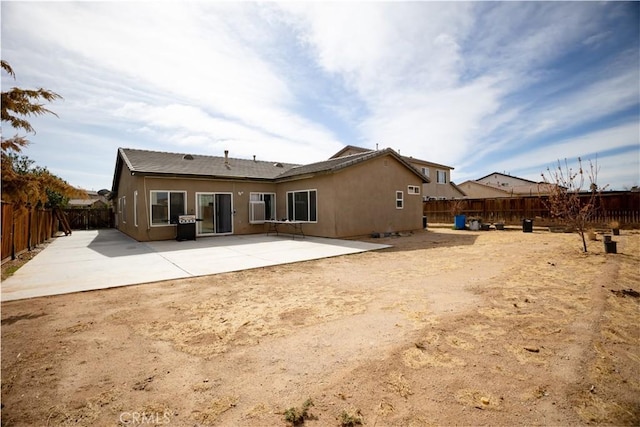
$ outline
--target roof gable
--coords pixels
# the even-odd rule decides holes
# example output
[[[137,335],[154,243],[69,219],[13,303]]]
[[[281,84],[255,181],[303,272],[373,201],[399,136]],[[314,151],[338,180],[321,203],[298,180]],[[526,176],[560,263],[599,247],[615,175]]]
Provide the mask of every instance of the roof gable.
[[[298,166],[292,168],[278,176],[276,180],[281,180],[294,178],[309,175],[313,175],[323,173],[331,173],[366,161],[378,157],[388,155],[393,157],[405,167],[422,179],[423,182],[430,182],[428,178],[423,175],[404,158],[388,147],[387,149],[374,151],[369,150],[359,153],[348,155],[306,165]]]
[[[478,188],[487,189],[494,192],[503,193],[506,195],[510,195],[511,191],[498,187],[472,180],[468,180],[458,185],[461,187],[468,186],[472,185],[478,187]]]
[[[424,160],[418,159],[411,157],[403,156],[407,161],[420,167],[427,166],[443,169],[452,170],[456,169],[455,168],[450,166],[440,164]]]
[[[339,151],[330,157],[330,159],[333,159],[346,156],[352,154],[364,153],[365,152],[374,151],[371,149],[349,145],[347,145]],[[349,153],[351,154],[346,154]]]
[[[498,175],[506,178],[514,180],[518,180],[524,183],[531,184],[538,184],[538,182],[537,182],[523,178],[498,172],[493,172],[491,173],[486,175],[482,177],[475,180],[479,182],[484,180],[494,175]]]
[[[369,152],[378,151],[376,147],[376,150],[350,145],[348,145],[330,157],[330,160],[350,155]],[[451,170],[455,169],[453,167],[432,162],[420,159],[414,158],[410,156],[400,156],[404,159],[411,164],[419,165],[419,167],[428,166],[445,169]]]

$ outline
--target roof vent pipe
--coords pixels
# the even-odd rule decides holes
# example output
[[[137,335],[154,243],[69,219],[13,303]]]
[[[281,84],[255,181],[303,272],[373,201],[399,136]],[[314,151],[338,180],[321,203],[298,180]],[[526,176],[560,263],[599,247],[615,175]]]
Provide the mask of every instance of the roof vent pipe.
[[[228,156],[229,152],[228,150],[224,150],[225,158],[225,164],[228,164],[229,163],[228,159],[229,161]]]

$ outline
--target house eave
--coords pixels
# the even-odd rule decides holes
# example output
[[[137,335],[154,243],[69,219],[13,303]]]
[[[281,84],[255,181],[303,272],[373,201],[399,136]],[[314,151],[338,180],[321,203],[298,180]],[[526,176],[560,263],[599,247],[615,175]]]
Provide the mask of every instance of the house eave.
[[[183,174],[169,173],[147,172],[141,172],[137,171],[130,174],[133,176],[137,176],[149,178],[183,179],[211,180],[220,181],[234,181],[257,182],[274,182],[273,178],[242,176],[209,175],[203,174]]]

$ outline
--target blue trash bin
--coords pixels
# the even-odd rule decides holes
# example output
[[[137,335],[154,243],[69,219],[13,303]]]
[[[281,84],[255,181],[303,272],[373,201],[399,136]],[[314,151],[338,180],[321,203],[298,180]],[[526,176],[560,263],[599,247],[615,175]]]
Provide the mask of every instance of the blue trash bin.
[[[465,229],[466,221],[466,215],[455,215],[454,220],[454,228],[457,230],[463,230]]]

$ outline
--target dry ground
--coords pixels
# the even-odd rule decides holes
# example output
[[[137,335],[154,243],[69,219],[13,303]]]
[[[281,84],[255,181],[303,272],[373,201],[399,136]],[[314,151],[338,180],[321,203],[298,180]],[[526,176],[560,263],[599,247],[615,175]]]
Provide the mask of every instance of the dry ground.
[[[602,242],[591,242],[589,254],[581,254],[578,235],[511,231],[472,232],[435,229],[401,237],[374,240],[395,245],[386,250],[227,274],[14,302],[2,303],[2,426],[57,425],[210,425],[285,426],[287,410],[312,400],[305,426],[355,425],[358,421],[370,426],[640,424],[640,300],[630,288],[638,289],[640,258],[640,233],[626,230],[618,238],[618,254],[604,254]]]

